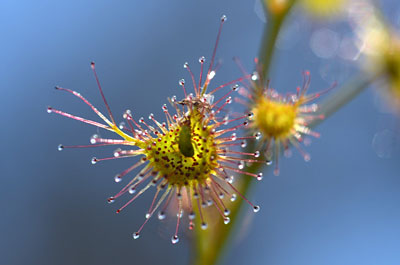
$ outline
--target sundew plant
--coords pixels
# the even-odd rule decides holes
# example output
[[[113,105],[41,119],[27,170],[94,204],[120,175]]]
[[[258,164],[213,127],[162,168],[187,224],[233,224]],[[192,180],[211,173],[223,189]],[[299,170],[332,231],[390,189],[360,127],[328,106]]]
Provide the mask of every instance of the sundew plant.
[[[163,220],[167,218],[174,221],[174,229],[167,231],[173,244],[179,243],[182,236],[188,235],[192,248],[190,264],[201,265],[212,265],[222,261],[223,255],[229,253],[229,242],[247,212],[241,209],[243,204],[257,213],[264,201],[257,200],[258,204],[253,204],[251,192],[266,176],[277,177],[286,164],[281,158],[299,154],[307,163],[314,156],[306,148],[311,137],[318,145],[318,138],[323,137],[315,126],[322,122],[329,122],[329,116],[349,102],[372,83],[377,84],[379,91],[388,101],[394,113],[398,113],[400,104],[400,39],[397,30],[387,22],[377,6],[368,0],[340,1],[302,0],[264,0],[261,5],[267,20],[258,54],[254,54],[254,66],[247,70],[239,58],[229,63],[236,64],[238,71],[231,74],[232,78],[222,83],[215,83],[214,78],[223,67],[218,60],[218,50],[230,44],[223,42],[224,26],[228,21],[224,14],[216,23],[217,35],[214,48],[208,58],[200,54],[195,55],[200,71],[196,73],[188,62],[182,62],[188,77],[178,81],[176,86],[180,87],[180,94],[173,95],[158,104],[165,116],[157,117],[151,113],[143,113],[140,109],[126,110],[122,116],[124,120],[120,121],[107,101],[108,87],[103,87],[94,62],[90,64],[97,87],[103,101],[103,106],[96,106],[80,92],[56,85],[56,90],[72,95],[92,110],[93,116],[88,117],[73,113],[73,108],[65,111],[55,107],[48,107],[47,111],[93,126],[108,133],[93,134],[88,145],[59,144],[58,151],[74,149],[108,146],[115,146],[115,151],[109,156],[102,156],[102,152],[91,160],[92,164],[104,163],[108,160],[121,159],[132,159],[130,167],[122,169],[114,176],[114,180],[122,185],[120,191],[108,198],[108,203],[117,204],[116,212],[133,211],[143,193],[153,193],[147,212],[135,213],[136,218],[143,219],[142,225],[130,231],[132,239],[140,241],[146,234],[146,224],[154,219]],[[299,69],[298,86],[288,89],[277,88],[271,70],[279,59],[273,56],[280,36],[287,26],[287,18],[299,12],[315,23],[330,23],[344,18],[351,25],[356,37],[352,46],[357,48],[356,56],[360,57],[363,63],[358,66],[360,74],[344,82],[333,81],[326,87],[313,87],[313,73],[306,69]],[[328,36],[321,33],[310,42],[317,54],[327,56],[328,50],[324,49]],[[298,170],[300,176],[302,171],[301,166]]]

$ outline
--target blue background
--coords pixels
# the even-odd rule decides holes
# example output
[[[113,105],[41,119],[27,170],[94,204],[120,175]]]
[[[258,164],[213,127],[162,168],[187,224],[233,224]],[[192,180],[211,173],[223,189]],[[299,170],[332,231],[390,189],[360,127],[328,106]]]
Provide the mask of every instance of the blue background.
[[[92,156],[105,157],[113,152],[109,148],[57,151],[57,144],[87,144],[91,135],[98,132],[94,127],[45,113],[48,105],[89,118],[96,118],[89,108],[70,95],[52,89],[57,85],[77,90],[99,107],[104,110],[89,63],[94,60],[108,101],[119,121],[123,111],[130,107],[138,117],[153,113],[163,121],[161,107],[169,96],[182,93],[177,83],[180,78],[190,79],[182,66],[186,60],[194,66],[194,72],[198,73],[197,60],[202,55],[210,58],[221,14],[226,14],[229,20],[224,27],[218,54],[224,63],[212,84],[222,84],[241,75],[231,58],[238,55],[247,69],[253,69],[252,59],[257,55],[264,24],[256,13],[261,12],[254,1],[113,1],[20,1],[2,0],[0,4],[0,115],[2,123],[1,137],[0,220],[0,264],[187,264],[190,253],[189,239],[185,238],[177,245],[172,245],[169,239],[174,229],[174,220],[161,223],[154,219],[146,226],[140,240],[132,240],[131,235],[141,224],[152,197],[151,191],[119,216],[115,214],[116,205],[108,205],[105,199],[123,187],[113,181],[113,176],[131,164],[128,160],[114,161],[90,165]],[[312,154],[312,160],[306,164],[296,151],[290,159],[281,159],[281,174],[278,178],[269,173],[254,189],[250,197],[263,207],[256,216],[247,207],[243,212],[243,222],[223,264],[321,265],[386,264],[400,264],[400,216],[399,139],[392,136],[391,157],[384,159],[378,157],[371,144],[375,134],[385,129],[396,132],[399,123],[393,116],[379,111],[375,104],[377,93],[372,87],[316,128],[323,136],[306,149]],[[312,74],[311,92],[328,87],[335,79],[341,84],[357,70],[358,64],[337,58],[321,59],[314,55],[309,46],[310,34],[320,27],[330,28],[341,36],[352,32],[345,23],[313,23],[299,13],[291,16],[290,23],[298,22],[303,26],[289,38],[287,47],[278,51],[271,75],[272,86],[281,91],[291,91],[302,82],[300,71],[308,68]],[[385,12],[398,27],[400,8],[396,0],[384,2]],[[328,79],[320,75],[320,69],[328,69]]]

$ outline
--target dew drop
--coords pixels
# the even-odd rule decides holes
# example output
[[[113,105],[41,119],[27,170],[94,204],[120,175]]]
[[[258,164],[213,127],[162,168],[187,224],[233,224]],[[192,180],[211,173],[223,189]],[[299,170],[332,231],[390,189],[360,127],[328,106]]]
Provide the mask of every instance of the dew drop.
[[[232,97],[228,97],[226,100],[227,105],[228,104],[231,104],[232,102]]]
[[[239,161],[238,164],[238,168],[240,169],[244,169],[245,165],[244,161]]]
[[[231,138],[232,141],[236,141],[237,139],[237,137],[236,133],[232,133]]]
[[[49,106],[48,108],[47,106],[47,111],[48,113],[52,113],[53,109],[53,108]]]
[[[211,71],[208,75],[208,79],[210,80],[214,78],[216,74],[216,72],[215,71]]]
[[[135,186],[133,185],[131,186],[130,187],[128,191],[130,194],[134,194],[136,191]]]
[[[258,151],[257,150],[254,154],[254,157],[257,158],[260,156],[260,152]]]
[[[151,112],[148,118],[151,120],[154,118],[154,114],[152,113]]]
[[[95,157],[94,156],[91,160],[92,165],[93,164],[96,164],[98,161],[99,160]]]
[[[164,220],[166,218],[166,214],[162,211],[158,212],[158,219],[160,220]]]
[[[230,214],[230,210],[229,209],[225,209],[224,211],[224,215],[227,216]]]
[[[184,79],[180,79],[178,83],[179,83],[179,85],[183,86],[185,84],[185,80]]]
[[[224,220],[224,224],[229,224],[230,220],[230,218],[229,217],[225,217]]]
[[[256,213],[259,212],[260,208],[260,206],[256,205],[253,207],[253,211]]]
[[[175,244],[179,242],[179,237],[176,235],[175,235],[171,238],[171,242],[174,244]]]
[[[254,118],[254,113],[250,112],[249,114],[248,112],[248,118],[250,119]]]
[[[188,216],[188,217],[190,220],[194,220],[195,218],[195,213],[194,212],[190,212]]]
[[[241,143],[241,147],[244,148],[247,146],[247,141],[243,140]]]
[[[262,174],[261,172],[257,174],[257,180],[259,180],[259,181],[263,179],[263,172]]]
[[[221,199],[224,199],[225,196],[224,193],[221,192],[219,195],[220,200]]]
[[[116,183],[121,182],[122,178],[123,177],[119,174],[115,175],[114,179]]]
[[[118,126],[119,129],[122,130],[124,129],[126,124],[124,123],[126,122],[120,122]]]
[[[272,160],[266,160],[266,165],[272,165]]]
[[[115,158],[116,157],[119,157],[121,153],[122,149],[119,148],[115,150],[113,154]]]
[[[234,181],[234,176],[230,176],[228,179],[228,183],[232,184]]]
[[[202,224],[201,222],[201,228],[202,230],[206,230],[208,227],[207,223],[203,222]]]
[[[221,20],[221,22],[225,22],[227,19],[226,15],[222,15]]]
[[[146,219],[148,219],[152,216],[151,215],[150,213],[146,213],[145,216]]]
[[[115,199],[114,197],[110,197],[107,199],[108,203],[112,203],[116,200]]]
[[[133,239],[138,239],[140,236],[141,235],[137,232],[136,232],[134,233],[133,234]]]
[[[232,90],[234,91],[238,91],[239,87],[239,85],[238,84],[234,84],[236,85],[232,86]]]
[[[254,136],[256,137],[256,140],[260,140],[262,135],[261,132],[256,132]]]
[[[254,72],[251,77],[252,81],[255,81],[259,79],[258,73],[256,72]]]
[[[230,200],[232,202],[233,202],[237,199],[237,195],[236,194],[232,194]]]
[[[211,199],[207,200],[207,206],[211,206],[213,203]]]
[[[90,141],[91,144],[96,144],[97,143],[97,139],[100,137],[96,134],[95,134],[91,136]]]
[[[185,68],[187,68],[189,66],[188,62],[185,62],[183,66]]]
[[[59,144],[58,147],[58,151],[62,151],[64,148],[65,147],[61,144]]]
[[[203,56],[202,55],[199,59],[199,63],[204,63],[205,61],[205,57]]]

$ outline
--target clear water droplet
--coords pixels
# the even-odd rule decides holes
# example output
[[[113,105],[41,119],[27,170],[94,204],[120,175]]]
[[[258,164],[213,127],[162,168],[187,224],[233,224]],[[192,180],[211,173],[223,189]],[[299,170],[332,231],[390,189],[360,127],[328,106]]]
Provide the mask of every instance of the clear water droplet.
[[[158,219],[160,220],[164,220],[166,218],[166,214],[162,211],[158,212]]]
[[[152,216],[151,215],[150,213],[146,213],[145,216],[146,219],[148,219]]]
[[[194,212],[190,212],[188,216],[188,217],[190,220],[194,220],[195,218],[195,213]]]
[[[272,160],[266,160],[266,165],[269,165],[267,166],[272,165]]]
[[[225,209],[224,211],[224,215],[227,216],[230,214],[230,210],[229,209]]]
[[[189,66],[188,62],[185,62],[183,66],[185,68],[187,68]]]
[[[237,199],[237,195],[236,194],[232,194],[230,200],[232,202],[233,202]]]
[[[256,140],[260,140],[262,135],[261,132],[256,132],[254,136],[256,137]]]
[[[236,133],[232,133],[231,138],[232,141],[236,141],[237,139],[237,137]]]
[[[257,158],[260,156],[260,152],[258,151],[257,150],[254,154],[254,157]]]
[[[230,218],[229,217],[225,217],[224,220],[224,224],[229,224],[230,220]]]
[[[241,147],[244,148],[247,146],[247,141],[243,140],[241,143]]]
[[[248,117],[249,119],[253,119],[254,117],[254,113],[250,112],[249,114],[248,112]]]
[[[205,57],[203,56],[202,55],[199,59],[199,63],[204,63],[205,61]]]
[[[113,203],[115,200],[115,198],[113,197],[109,197],[107,200],[108,203]]]
[[[114,180],[116,183],[121,182],[122,178],[123,177],[119,174],[117,174],[116,176],[115,174]]]
[[[257,72],[254,72],[251,77],[252,81],[255,81],[259,79],[259,76]]]
[[[58,147],[58,151],[62,151],[64,148],[65,147],[61,144],[59,144]]]
[[[121,154],[122,149],[119,148],[115,150],[113,154],[115,158],[116,157],[119,157]]]
[[[171,238],[171,242],[174,244],[175,244],[179,242],[179,237],[176,235],[175,235]]]
[[[152,113],[150,113],[148,118],[151,120],[154,118],[154,114]]]
[[[224,193],[221,192],[219,195],[220,200],[221,199],[224,199],[225,196]]]
[[[260,206],[256,205],[253,207],[253,211],[256,213],[259,212],[260,208]]]
[[[118,127],[119,127],[120,130],[123,130],[124,129],[126,124],[124,123],[126,122],[120,122]]]
[[[261,172],[257,174],[257,180],[259,180],[259,181],[263,179],[263,172],[262,174]]]
[[[131,186],[130,187],[128,191],[130,194],[134,194],[136,191],[135,186],[133,185]]]
[[[215,71],[211,71],[208,75],[208,79],[211,80],[215,77],[216,73]]]
[[[141,235],[137,232],[136,232],[134,233],[133,234],[133,239],[138,239],[140,236]]]
[[[208,228],[208,224],[204,222],[201,224],[201,229],[204,230],[206,230]]]
[[[207,201],[207,206],[211,206],[213,203],[214,202],[210,199],[208,200]]]
[[[91,160],[92,165],[93,164],[96,164],[98,161],[99,160],[95,157],[94,156]]]
[[[226,15],[222,15],[221,20],[221,22],[225,22],[227,19]]]
[[[244,169],[245,165],[245,162],[243,161],[239,161],[238,164],[238,168],[240,169]]]
[[[185,84],[185,80],[184,79],[180,79],[178,83],[179,83],[179,85],[183,86]]]

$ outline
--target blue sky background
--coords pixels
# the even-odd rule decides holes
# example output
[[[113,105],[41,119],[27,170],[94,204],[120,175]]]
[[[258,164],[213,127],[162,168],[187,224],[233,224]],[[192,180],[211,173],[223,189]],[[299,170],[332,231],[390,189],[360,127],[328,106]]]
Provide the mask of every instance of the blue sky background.
[[[118,120],[127,107],[140,117],[153,113],[162,120],[161,107],[171,95],[183,95],[177,82],[181,78],[190,79],[182,65],[186,60],[194,66],[194,72],[198,74],[197,59],[203,55],[210,59],[221,15],[226,14],[229,20],[224,27],[217,57],[223,60],[223,65],[213,82],[218,85],[238,77],[240,73],[231,58],[238,55],[247,69],[253,69],[252,59],[257,55],[264,23],[259,17],[259,4],[254,1],[162,1],[51,1],[20,1],[2,0],[0,4],[0,115],[2,122],[1,138],[0,219],[0,264],[7,264],[187,264],[190,249],[188,239],[184,237],[178,245],[172,245],[169,239],[174,230],[175,220],[160,223],[154,218],[145,228],[139,241],[130,237],[143,222],[145,212],[152,198],[151,191],[119,216],[115,214],[116,205],[108,205],[105,199],[123,187],[112,180],[114,175],[130,165],[130,161],[114,161],[90,165],[92,156],[107,157],[114,148],[57,151],[57,144],[86,144],[97,129],[62,117],[47,114],[45,108],[49,105],[89,118],[94,118],[88,107],[70,95],[53,90],[55,85],[77,90],[99,107],[104,110],[90,67],[90,61],[94,60],[107,98]],[[400,203],[399,154],[398,122],[392,115],[379,111],[376,88],[369,89],[315,129],[322,134],[321,139],[315,139],[307,149],[312,154],[312,160],[306,164],[296,151],[291,159],[281,159],[281,174],[278,178],[269,173],[254,189],[250,197],[263,208],[256,216],[249,208],[243,211],[243,222],[223,264],[320,265],[378,264],[393,265],[400,263]],[[358,64],[335,57],[324,59],[316,56],[310,47],[310,37],[315,30],[328,27],[341,38],[353,34],[346,23],[314,23],[299,12],[292,16],[287,26],[294,28],[278,51],[270,78],[272,86],[281,92],[292,91],[302,82],[301,71],[309,69],[312,75],[311,92],[327,88],[335,79],[341,85],[357,70]],[[385,11],[394,25],[399,28],[400,6],[395,0],[384,1]],[[374,138],[386,143],[385,158],[380,158],[372,144]]]

